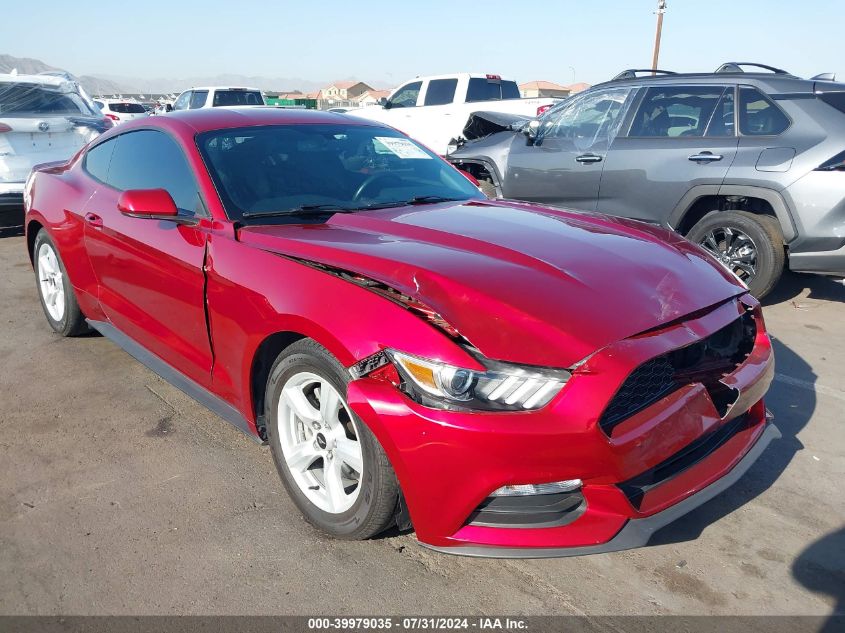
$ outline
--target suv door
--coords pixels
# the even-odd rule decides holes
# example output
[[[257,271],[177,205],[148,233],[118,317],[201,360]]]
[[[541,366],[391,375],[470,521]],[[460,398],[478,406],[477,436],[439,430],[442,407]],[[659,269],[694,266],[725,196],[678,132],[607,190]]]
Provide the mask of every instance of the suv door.
[[[670,217],[685,195],[693,189],[701,195],[715,195],[736,155],[738,141],[735,128],[735,88],[722,85],[684,85],[670,84],[641,89],[637,106],[626,134],[617,137],[607,155],[601,181],[598,208],[602,213],[639,219],[668,226]]]
[[[205,246],[210,226],[200,199],[193,173],[180,146],[166,133],[155,130],[139,130],[122,134],[107,141],[113,146],[107,172],[102,169],[102,162],[86,164],[97,148],[86,157],[85,171],[100,184],[84,209],[86,247],[97,282],[99,302],[105,315],[118,330],[200,384],[209,385],[212,358],[205,316],[204,281]],[[125,216],[116,207],[123,190],[162,188],[169,192],[179,210],[180,221],[148,219]]]
[[[605,155],[624,118],[631,92],[631,88],[619,87],[596,90],[577,97],[542,119],[536,140],[532,145],[517,137],[511,147],[502,187],[504,197],[534,201],[552,205],[595,210]]]

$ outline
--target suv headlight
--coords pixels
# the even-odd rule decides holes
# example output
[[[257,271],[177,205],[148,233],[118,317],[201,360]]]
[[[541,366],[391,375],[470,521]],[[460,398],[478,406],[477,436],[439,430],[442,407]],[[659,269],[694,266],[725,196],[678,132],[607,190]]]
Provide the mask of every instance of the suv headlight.
[[[440,408],[456,408],[517,411],[538,409],[548,404],[567,382],[571,374],[565,370],[528,367],[486,360],[482,361],[488,370],[481,372],[454,366],[437,361],[425,359],[390,349],[385,351],[399,373],[408,394],[422,404]]]

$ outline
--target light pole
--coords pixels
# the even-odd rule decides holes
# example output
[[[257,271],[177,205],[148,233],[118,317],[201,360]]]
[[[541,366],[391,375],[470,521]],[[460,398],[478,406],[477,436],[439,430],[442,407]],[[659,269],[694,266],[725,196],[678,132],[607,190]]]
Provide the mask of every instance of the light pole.
[[[667,8],[667,4],[666,0],[658,0],[657,12],[657,23],[654,47],[652,67],[652,74],[657,69],[660,47],[662,30],[663,16]]]

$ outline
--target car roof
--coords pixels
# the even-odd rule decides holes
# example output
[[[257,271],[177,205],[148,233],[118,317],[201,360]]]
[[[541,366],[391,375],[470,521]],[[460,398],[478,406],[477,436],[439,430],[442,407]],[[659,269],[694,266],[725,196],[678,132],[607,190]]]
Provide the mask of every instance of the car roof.
[[[500,81],[514,81],[514,80],[495,74],[486,73],[458,72],[460,73],[455,73],[435,75],[418,76],[413,79],[403,83],[402,85],[415,81],[446,79],[458,78],[459,79],[465,78],[470,79],[486,79],[492,77],[498,77]]]
[[[590,90],[600,87],[605,88],[613,86],[629,86],[634,87],[654,85],[693,84],[706,84],[731,85],[746,84],[760,87],[770,93],[799,93],[804,92],[813,93],[817,80],[806,79],[785,73],[757,72],[720,72],[718,73],[682,73],[649,75],[635,78],[613,79],[593,86]]]
[[[54,87],[59,87],[67,84],[74,87],[76,83],[63,77],[52,75],[17,74],[3,73],[0,76],[0,82],[9,83],[37,84]]]
[[[367,126],[388,127],[380,123],[343,114],[324,111],[278,108],[271,106],[252,106],[248,107],[205,108],[172,112],[160,117],[151,117],[155,119],[178,121],[188,126],[198,133],[220,129],[267,125],[325,124],[338,123]]]
[[[239,86],[196,86],[182,92],[203,90],[212,91],[224,91],[228,90],[247,91],[253,91],[260,92],[260,89],[251,87]]]

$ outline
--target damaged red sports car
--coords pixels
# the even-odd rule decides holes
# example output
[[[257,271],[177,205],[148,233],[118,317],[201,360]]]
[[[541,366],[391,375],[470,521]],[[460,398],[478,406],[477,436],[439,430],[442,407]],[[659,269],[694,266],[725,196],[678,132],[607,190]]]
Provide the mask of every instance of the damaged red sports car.
[[[739,281],[699,248],[668,231],[635,222],[514,202],[486,200],[464,174],[394,129],[340,114],[257,108],[199,110],[129,122],[102,135],[68,162],[37,166],[25,187],[27,241],[46,318],[55,331],[68,337],[95,329],[220,416],[271,448],[283,485],[310,523],[339,538],[368,538],[392,526],[413,527],[420,542],[439,550],[470,555],[543,557],[602,552],[644,545],[655,530],[710,499],[741,477],[778,433],[762,401],[773,375],[773,355],[759,304]]]

